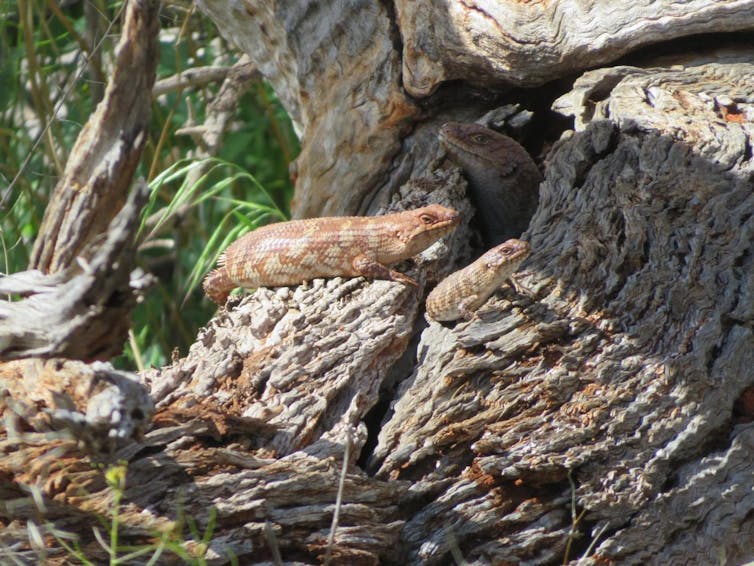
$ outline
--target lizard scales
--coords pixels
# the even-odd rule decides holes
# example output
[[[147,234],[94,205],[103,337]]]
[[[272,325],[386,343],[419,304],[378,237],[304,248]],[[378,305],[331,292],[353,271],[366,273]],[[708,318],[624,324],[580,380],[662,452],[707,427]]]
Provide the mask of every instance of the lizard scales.
[[[288,221],[264,226],[245,235],[229,245],[218,261],[218,268],[208,274],[204,281],[204,291],[210,299],[219,304],[224,303],[230,291],[237,287],[251,288],[296,285],[315,278],[343,276],[388,279],[414,285],[415,281],[399,272],[391,270],[387,266],[409,258],[419,253],[456,227],[459,222],[459,212],[433,203],[428,206],[403,212],[372,217],[327,217]]]
[[[464,268],[453,273],[441,281],[426,298],[426,312],[430,318],[440,321],[452,321],[461,318],[469,319],[478,308],[507,280],[513,275],[520,265],[530,254],[531,248],[528,242],[516,239],[511,239],[486,252],[474,262]]]

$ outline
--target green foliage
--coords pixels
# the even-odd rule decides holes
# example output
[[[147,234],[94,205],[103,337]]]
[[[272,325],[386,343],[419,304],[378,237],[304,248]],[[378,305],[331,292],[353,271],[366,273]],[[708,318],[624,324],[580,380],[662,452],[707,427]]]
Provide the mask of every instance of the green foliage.
[[[115,361],[121,368],[166,364],[175,348],[184,353],[215,309],[198,289],[201,279],[224,246],[242,232],[262,224],[287,218],[292,190],[287,167],[299,149],[290,121],[269,87],[257,80],[239,102],[233,124],[227,129],[217,156],[200,159],[194,138],[177,133],[179,129],[204,122],[208,104],[218,92],[218,82],[161,94],[153,103],[149,138],[137,174],[148,180],[153,193],[144,215],[139,238],[141,265],[158,277],[158,282],[134,313],[134,330],[125,354]],[[120,30],[121,1],[58,2],[49,0],[0,1],[0,134],[0,272],[9,273],[25,269],[51,192],[77,136],[102,95]],[[233,64],[239,55],[220,38],[213,24],[195,12],[190,4],[168,3],[162,8],[161,57],[158,66],[158,80],[189,68]]]

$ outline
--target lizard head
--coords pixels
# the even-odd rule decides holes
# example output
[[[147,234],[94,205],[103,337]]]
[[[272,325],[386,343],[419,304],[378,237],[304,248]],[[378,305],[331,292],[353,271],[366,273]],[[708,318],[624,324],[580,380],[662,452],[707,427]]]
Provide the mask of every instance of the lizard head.
[[[529,255],[531,251],[531,247],[529,243],[525,241],[517,239],[510,239],[493,248],[484,254],[487,268],[496,271],[503,267],[508,266],[508,271],[515,271],[518,267]]]
[[[517,169],[516,160],[509,157],[525,154],[525,150],[513,139],[477,123],[446,122],[441,128],[438,137],[441,145],[451,157],[465,169],[473,170],[482,167],[493,167],[502,174],[509,175]]]
[[[410,221],[403,231],[403,238],[406,248],[410,250],[413,255],[425,249],[440,238],[453,230],[460,223],[460,215],[456,210],[436,204],[408,211]]]

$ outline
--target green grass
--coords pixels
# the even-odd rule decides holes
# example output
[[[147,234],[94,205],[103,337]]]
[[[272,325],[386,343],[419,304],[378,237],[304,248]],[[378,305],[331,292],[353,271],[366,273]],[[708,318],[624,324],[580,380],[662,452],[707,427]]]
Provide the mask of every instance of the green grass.
[[[137,174],[148,180],[153,194],[145,210],[139,237],[139,263],[157,276],[158,283],[133,313],[133,337],[115,364],[128,369],[168,363],[174,350],[184,354],[216,307],[204,298],[198,285],[220,251],[239,234],[260,225],[288,217],[292,189],[287,166],[300,150],[289,119],[269,87],[258,79],[241,99],[218,154],[208,159],[195,158],[196,142],[189,136],[176,134],[181,127],[204,122],[208,104],[217,94],[219,83],[164,94],[153,102],[149,138]],[[121,2],[94,1],[95,10],[85,11],[83,1],[61,8],[56,0],[0,0],[0,133],[0,260],[0,273],[11,273],[25,269],[46,205],[78,133],[97,104],[113,62],[113,51],[119,36]],[[219,36],[213,24],[185,3],[166,3],[162,9],[161,57],[158,67],[158,80],[192,67],[233,64],[240,55]],[[92,40],[92,29],[100,34]]]

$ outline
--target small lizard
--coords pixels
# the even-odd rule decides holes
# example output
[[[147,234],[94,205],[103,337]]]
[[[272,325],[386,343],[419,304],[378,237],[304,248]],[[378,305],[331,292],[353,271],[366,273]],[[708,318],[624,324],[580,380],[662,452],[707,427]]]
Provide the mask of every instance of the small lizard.
[[[525,231],[538,204],[538,189],[542,177],[534,161],[522,146],[511,138],[478,124],[472,123],[448,122],[440,128],[439,141],[453,160],[461,166],[468,181],[470,199],[477,210],[480,227],[485,243],[489,246],[497,245],[510,238],[518,237]]]
[[[529,242],[516,239],[511,239],[488,251],[470,265],[449,275],[436,286],[426,299],[426,311],[430,318],[440,321],[450,321],[462,318],[469,320],[476,310],[507,280],[513,275],[523,261],[529,256],[531,249]]]
[[[209,273],[204,281],[203,288],[209,298],[219,304],[224,303],[230,291],[238,286],[249,288],[295,285],[319,277],[356,276],[397,281],[416,286],[416,281],[401,273],[386,267],[414,256],[454,229],[460,221],[458,211],[436,204],[422,208],[374,217],[324,217],[276,223],[259,228],[245,235],[229,245],[218,260],[218,268]]]

